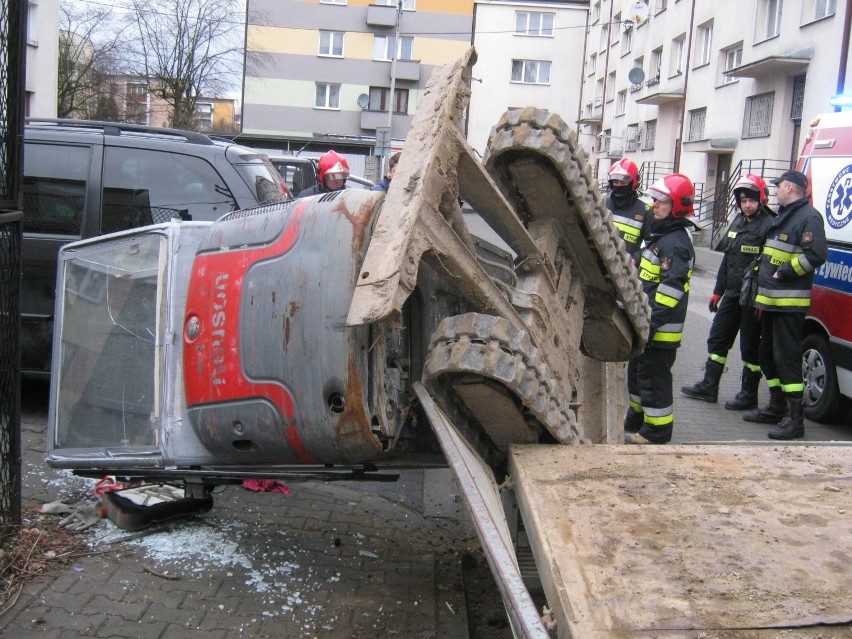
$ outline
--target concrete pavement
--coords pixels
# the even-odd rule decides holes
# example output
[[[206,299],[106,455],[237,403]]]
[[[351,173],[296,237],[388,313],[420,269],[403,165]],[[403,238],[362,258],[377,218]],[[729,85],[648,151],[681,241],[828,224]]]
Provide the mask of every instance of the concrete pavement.
[[[316,637],[499,638],[512,636],[501,623],[502,606],[492,585],[478,588],[492,598],[484,613],[485,628],[469,631],[461,556],[479,545],[460,508],[453,485],[439,472],[410,471],[393,485],[309,482],[290,486],[290,494],[255,494],[233,487],[217,496],[213,511],[202,517],[176,522],[132,539],[106,522],[84,535],[94,553],[28,583],[13,606],[0,616],[0,633],[9,637],[193,637],[202,633],[211,638],[262,637]],[[675,443],[751,440],[766,443],[766,427],[741,421],[741,414],[725,410],[722,403],[738,391],[740,362],[736,345],[731,354],[717,405],[688,399],[677,392],[681,385],[699,380],[706,355],[705,342],[712,317],[706,307],[714,276],[712,270],[698,269],[693,281],[684,342],[675,365]],[[47,402],[45,385],[25,385],[23,423],[25,507],[55,500],[76,501],[94,484],[48,468],[43,462]],[[852,426],[807,424],[808,440],[849,441]]]

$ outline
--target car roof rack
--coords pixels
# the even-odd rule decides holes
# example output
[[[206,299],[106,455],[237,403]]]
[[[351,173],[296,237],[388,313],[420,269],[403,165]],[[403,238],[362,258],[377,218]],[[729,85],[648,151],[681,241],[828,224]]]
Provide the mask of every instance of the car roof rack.
[[[119,135],[123,132],[131,132],[150,133],[180,137],[189,142],[208,145],[213,145],[214,141],[206,135],[198,132],[160,127],[155,127],[130,123],[62,118],[26,118],[26,124],[53,124],[58,126],[102,129],[105,135]]]

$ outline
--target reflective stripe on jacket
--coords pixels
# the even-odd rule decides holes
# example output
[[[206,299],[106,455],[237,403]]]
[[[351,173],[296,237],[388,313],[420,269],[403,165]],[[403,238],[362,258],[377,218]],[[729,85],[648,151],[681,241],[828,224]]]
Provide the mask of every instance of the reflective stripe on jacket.
[[[804,197],[779,209],[778,217],[770,227],[764,247],[759,269],[758,291],[754,307],[780,312],[806,312],[810,306],[811,290],[815,270],[824,263],[827,257],[827,247],[822,215]]]
[[[653,219],[653,214],[648,208],[646,203],[638,199],[634,200],[632,204],[622,209],[616,207],[613,198],[610,197],[607,202],[607,207],[611,212],[613,222],[621,239],[625,242],[627,253],[638,260],[640,255],[642,240],[648,236],[650,224]]]
[[[678,348],[681,342],[689,296],[690,280],[695,260],[695,253],[686,226],[691,224],[688,220],[667,218],[657,227],[652,226],[652,233],[646,248],[642,253],[639,265],[639,276],[652,309],[649,346],[656,348]]]
[[[717,295],[729,294],[738,296],[741,288],[745,271],[753,263],[760,253],[764,245],[767,233],[774,219],[767,209],[762,205],[750,220],[741,212],[730,226],[728,232],[728,245],[719,268],[713,293]]]

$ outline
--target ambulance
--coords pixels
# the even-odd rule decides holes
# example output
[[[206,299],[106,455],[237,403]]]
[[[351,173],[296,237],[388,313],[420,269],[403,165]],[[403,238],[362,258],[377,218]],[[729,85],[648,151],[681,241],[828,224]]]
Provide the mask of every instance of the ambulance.
[[[821,114],[812,123],[796,168],[808,175],[812,203],[823,215],[829,250],[827,261],[816,271],[803,345],[804,405],[805,416],[816,421],[839,421],[846,415],[852,405],[852,111]]]

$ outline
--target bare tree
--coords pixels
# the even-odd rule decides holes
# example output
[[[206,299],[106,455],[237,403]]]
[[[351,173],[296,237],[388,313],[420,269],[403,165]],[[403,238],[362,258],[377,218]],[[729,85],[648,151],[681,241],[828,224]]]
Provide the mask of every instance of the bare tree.
[[[58,63],[58,97],[57,112],[59,117],[95,117],[101,105],[110,99],[114,100],[110,77],[121,71],[121,61],[124,56],[122,41],[122,28],[112,18],[111,9],[92,5],[81,7],[67,0],[63,0],[59,7],[60,11]]]
[[[233,87],[239,74],[243,51],[243,19],[236,0],[130,0],[131,18],[137,29],[139,38],[136,47],[138,72],[147,78],[150,91],[168,104],[172,112],[170,124],[177,128],[190,129],[194,127],[194,113],[198,97],[215,86],[225,84]]]

